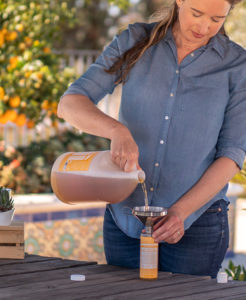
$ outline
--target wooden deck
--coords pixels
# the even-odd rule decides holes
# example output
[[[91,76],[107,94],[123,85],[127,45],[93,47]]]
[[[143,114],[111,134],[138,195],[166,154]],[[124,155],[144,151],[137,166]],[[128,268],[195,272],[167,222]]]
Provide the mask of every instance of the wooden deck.
[[[154,281],[143,281],[138,278],[138,270],[133,270],[105,265],[98,265],[92,262],[86,262],[67,260],[57,258],[43,257],[31,255],[26,255],[25,260],[0,260],[0,299],[32,299],[36,300],[43,299],[47,300],[54,299],[64,300],[83,299],[142,299],[164,299],[193,300],[210,300],[214,299],[225,300],[246,300],[246,282],[231,281],[226,284],[217,284],[216,280],[212,280],[208,277],[203,277],[173,274],[164,272],[159,272],[159,279]],[[78,282],[70,280],[70,274],[82,274],[86,276],[85,281]]]

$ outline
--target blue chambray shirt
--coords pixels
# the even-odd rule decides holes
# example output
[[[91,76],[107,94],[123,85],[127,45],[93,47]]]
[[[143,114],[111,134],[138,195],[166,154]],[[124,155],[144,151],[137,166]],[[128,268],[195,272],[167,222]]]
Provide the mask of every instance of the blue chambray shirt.
[[[232,159],[241,168],[244,160],[246,148],[246,51],[223,35],[218,34],[212,38],[208,44],[194,51],[178,65],[176,47],[170,27],[165,37],[157,44],[148,49],[130,72],[129,79],[123,86],[119,120],[129,128],[139,148],[140,155],[139,160],[140,165],[146,173],[146,183],[150,205],[168,207],[172,205],[198,181],[209,166],[218,158],[223,156]],[[145,34],[145,30],[150,30],[155,24],[135,23],[114,38],[112,42],[82,76],[69,87],[65,94],[82,94],[87,96],[96,104],[108,93],[112,93],[115,87],[116,76],[104,72],[104,68],[111,66],[115,59],[131,47]],[[129,198],[118,204],[114,204],[109,206],[114,219],[120,228],[129,236],[139,238],[143,225],[133,216],[128,208],[144,205],[144,196],[140,184]],[[226,196],[227,184],[211,201],[190,216],[184,221],[186,230],[203,212],[217,200],[222,199],[228,200]]]

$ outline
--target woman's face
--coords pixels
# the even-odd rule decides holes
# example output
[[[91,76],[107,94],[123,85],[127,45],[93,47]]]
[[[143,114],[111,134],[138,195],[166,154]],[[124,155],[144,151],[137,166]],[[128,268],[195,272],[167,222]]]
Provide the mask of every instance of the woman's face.
[[[175,0],[179,8],[179,33],[183,39],[193,44],[203,45],[207,44],[211,37],[217,34],[224,22],[226,17],[230,11],[231,5],[225,0]]]

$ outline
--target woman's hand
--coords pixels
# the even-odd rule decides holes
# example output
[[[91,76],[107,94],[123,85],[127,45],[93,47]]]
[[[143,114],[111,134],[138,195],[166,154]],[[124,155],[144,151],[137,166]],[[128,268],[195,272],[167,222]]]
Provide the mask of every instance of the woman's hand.
[[[184,233],[184,221],[181,215],[174,209],[170,208],[168,211],[167,215],[164,217],[154,225],[153,229],[154,229],[152,236],[157,243],[164,241],[170,244],[174,244],[176,243],[183,237]]]
[[[112,161],[117,165],[123,170],[127,172],[133,171],[136,165],[139,170],[140,168],[138,162],[139,153],[138,151],[138,147],[131,134],[127,127],[123,125],[116,128],[112,131],[111,138],[111,153]]]

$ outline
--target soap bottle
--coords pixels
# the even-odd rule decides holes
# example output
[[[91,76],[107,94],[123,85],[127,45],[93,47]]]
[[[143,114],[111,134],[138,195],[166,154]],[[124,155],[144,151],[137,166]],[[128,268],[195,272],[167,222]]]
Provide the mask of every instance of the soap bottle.
[[[154,280],[158,278],[158,243],[155,243],[155,242],[152,236],[152,227],[146,226],[145,228],[145,232],[141,233],[140,240],[140,279],[147,280]]]

